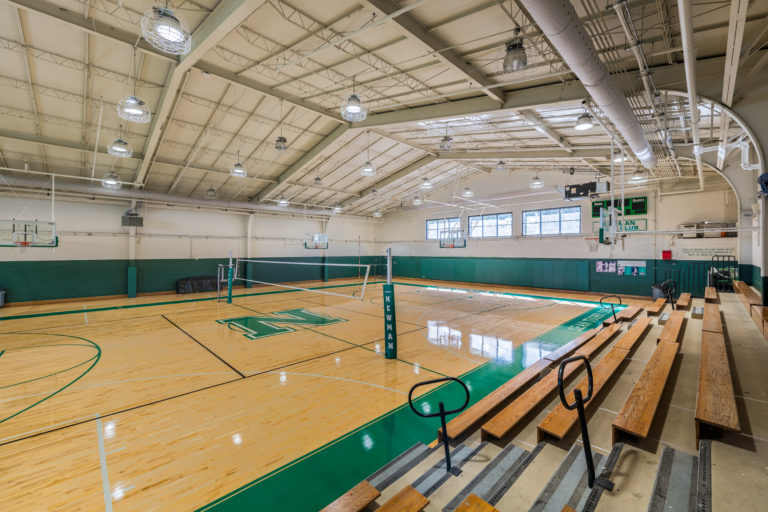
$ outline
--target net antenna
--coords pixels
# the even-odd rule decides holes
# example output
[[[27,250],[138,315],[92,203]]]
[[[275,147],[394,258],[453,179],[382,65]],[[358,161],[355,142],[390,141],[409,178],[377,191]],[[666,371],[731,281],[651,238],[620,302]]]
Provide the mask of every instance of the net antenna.
[[[358,264],[265,260],[237,258],[233,266],[231,283],[250,283],[288,289],[349,298],[363,301],[370,272],[370,264]],[[322,284],[316,285],[319,280]]]

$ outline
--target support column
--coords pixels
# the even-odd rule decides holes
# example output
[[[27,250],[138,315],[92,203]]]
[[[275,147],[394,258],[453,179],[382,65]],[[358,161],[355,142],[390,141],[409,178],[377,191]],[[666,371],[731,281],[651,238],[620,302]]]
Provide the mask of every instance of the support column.
[[[136,226],[130,226],[128,236],[128,257],[127,280],[127,296],[130,298],[136,298],[138,291],[136,257]],[[130,202],[132,211],[136,206],[136,200]]]

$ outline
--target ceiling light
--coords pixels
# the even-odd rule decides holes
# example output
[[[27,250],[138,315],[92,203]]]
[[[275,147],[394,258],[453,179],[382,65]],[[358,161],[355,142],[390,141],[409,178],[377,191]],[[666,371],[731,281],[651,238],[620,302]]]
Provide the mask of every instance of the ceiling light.
[[[287,148],[287,140],[286,138],[282,136],[278,136],[275,143],[275,149],[279,151],[285,151]]]
[[[419,197],[414,197],[411,202],[412,202],[412,204],[417,206],[422,204],[422,199]]]
[[[317,186],[321,186],[323,185],[322,178],[318,176],[314,178],[314,185]]]
[[[504,161],[500,161],[496,164],[495,169],[497,171],[503,171],[506,169],[506,165]]]
[[[466,198],[470,198],[474,196],[474,193],[471,188],[467,187],[465,187],[462,193],[462,197]]]
[[[637,184],[641,184],[646,182],[647,180],[645,174],[642,170],[638,168],[634,171],[629,180],[630,183]]]
[[[578,131],[583,131],[591,129],[594,125],[592,116],[584,112],[577,120],[574,129]]]
[[[450,151],[451,147],[452,137],[446,135],[441,139],[439,148],[442,150],[446,151]]]
[[[529,183],[529,187],[532,189],[538,189],[543,187],[544,185],[543,181],[536,175],[535,177],[531,179]]]
[[[378,218],[382,217],[382,212],[378,210],[377,210],[373,213],[373,217]]]
[[[620,163],[626,161],[627,161],[627,159],[621,151],[617,151],[613,153],[613,162],[616,163]]]
[[[129,96],[124,98],[123,98],[118,102],[117,111],[120,118],[137,123],[148,123],[151,117],[151,113],[144,101],[135,96]]]
[[[243,165],[240,162],[239,153],[238,149],[237,156],[237,162],[230,170],[230,175],[234,177],[241,178],[247,176],[247,172]]]
[[[283,196],[281,196],[277,202],[277,205],[281,207],[286,207],[289,205],[289,201]]]
[[[424,177],[422,182],[420,186],[423,190],[430,190],[434,187],[430,181],[427,177]]]
[[[352,93],[345,103],[341,104],[341,114],[342,118],[350,122],[359,122],[365,120],[367,116],[367,108],[356,94],[355,87],[355,78],[353,75],[352,82]]]
[[[122,182],[121,184],[120,177],[114,172],[110,172],[106,174],[102,180],[102,185],[104,188],[116,190],[121,188]]]
[[[141,22],[142,37],[154,47],[169,54],[182,55],[189,53],[191,46],[191,37],[186,25],[175,16],[171,8],[154,5],[147,8],[142,17]]]
[[[378,191],[374,185],[371,191],[371,195],[376,196],[377,196],[378,192]]]
[[[119,137],[106,147],[109,154],[118,157],[123,158],[127,158],[132,156],[132,147],[124,140]]]
[[[333,213],[338,214],[338,213],[342,213],[343,207],[339,205],[337,205],[333,207]]]
[[[217,192],[215,188],[211,186],[206,192],[205,195],[206,199],[216,200],[217,196]]]
[[[511,72],[522,71],[527,65],[527,55],[523,43],[523,39],[519,37],[520,31],[519,27],[515,29],[515,38],[505,44],[506,53],[503,62],[503,70],[508,73]]]
[[[370,177],[375,175],[376,174],[376,170],[372,163],[368,160],[363,166],[361,169],[360,174],[363,176]]]

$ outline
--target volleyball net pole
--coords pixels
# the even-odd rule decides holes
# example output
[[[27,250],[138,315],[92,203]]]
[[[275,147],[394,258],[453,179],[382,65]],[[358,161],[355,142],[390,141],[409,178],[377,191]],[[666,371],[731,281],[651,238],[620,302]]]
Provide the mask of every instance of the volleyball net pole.
[[[232,251],[229,251],[228,280],[227,278],[228,284],[227,301],[228,305],[232,303],[233,278],[233,262]]]
[[[397,335],[395,311],[395,301],[394,286],[392,282],[392,255],[391,248],[388,248],[386,252],[387,283],[383,286],[385,341],[385,359],[397,359]]]

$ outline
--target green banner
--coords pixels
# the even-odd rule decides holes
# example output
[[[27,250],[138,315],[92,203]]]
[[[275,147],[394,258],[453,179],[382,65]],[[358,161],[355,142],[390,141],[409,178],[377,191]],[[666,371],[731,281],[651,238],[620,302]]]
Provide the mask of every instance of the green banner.
[[[384,284],[383,288],[385,323],[385,358],[394,360],[397,356],[397,337],[395,311],[394,284]]]

